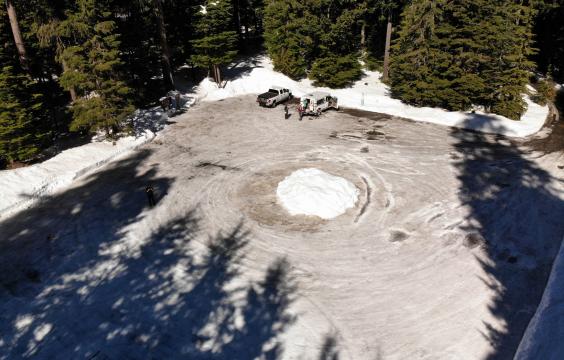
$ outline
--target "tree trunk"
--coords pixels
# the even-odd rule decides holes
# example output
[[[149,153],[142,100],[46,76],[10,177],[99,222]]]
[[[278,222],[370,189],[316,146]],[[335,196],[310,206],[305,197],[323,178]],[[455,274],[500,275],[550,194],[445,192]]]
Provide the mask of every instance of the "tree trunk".
[[[237,35],[238,35],[239,40],[241,40],[241,28],[240,11],[239,0],[233,0],[234,20]]]
[[[170,59],[171,59],[169,47],[167,41],[166,30],[165,26],[163,10],[161,0],[153,0],[157,22],[158,30],[160,39],[161,51],[161,55],[163,78],[166,90],[174,90],[175,88],[173,76],[171,63]]]
[[[221,87],[221,81],[222,81],[221,77],[221,73],[220,66],[218,65],[213,65],[214,75],[215,80],[218,85],[218,87]]]
[[[361,35],[360,41],[360,45],[362,50],[365,51],[366,45],[366,24],[363,20],[361,28],[361,32],[360,37]]]
[[[16,10],[13,5],[11,0],[6,0],[7,11],[13,35],[16,47],[18,52],[19,58],[20,63],[23,69],[28,70],[28,64],[26,51],[17,18]]]
[[[74,102],[77,100],[77,95],[75,90],[74,87],[70,87],[69,90],[70,95],[71,97],[71,101]],[[65,72],[69,70],[65,60],[63,59],[62,58],[61,63],[63,68],[63,72]]]
[[[384,64],[382,80],[383,82],[387,82],[389,79],[389,73],[390,53],[391,37],[392,33],[392,29],[391,14],[389,14],[388,17],[387,29],[386,36],[385,49],[384,60]]]

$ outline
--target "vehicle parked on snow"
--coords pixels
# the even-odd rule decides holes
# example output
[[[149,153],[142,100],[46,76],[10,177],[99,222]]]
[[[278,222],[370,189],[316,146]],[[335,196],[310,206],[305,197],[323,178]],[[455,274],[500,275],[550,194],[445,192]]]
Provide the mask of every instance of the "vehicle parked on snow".
[[[292,98],[293,96],[290,90],[288,89],[276,86],[272,86],[268,91],[262,94],[258,95],[257,100],[260,106],[271,107],[275,107],[279,104],[288,100]]]
[[[300,102],[298,107],[298,111],[300,115],[300,118],[306,115],[312,115],[319,116],[324,111],[331,108],[337,110],[339,109],[337,97],[332,97],[329,93],[323,92],[313,92],[305,95],[300,98]]]

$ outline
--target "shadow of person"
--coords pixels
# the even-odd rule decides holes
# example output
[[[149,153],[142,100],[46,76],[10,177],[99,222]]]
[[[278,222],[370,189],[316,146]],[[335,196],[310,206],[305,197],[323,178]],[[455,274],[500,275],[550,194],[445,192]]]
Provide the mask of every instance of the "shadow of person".
[[[527,152],[516,142],[500,136],[492,136],[463,130],[453,129],[451,134],[455,141],[454,147],[458,155],[454,164],[460,184],[459,199],[468,212],[464,228],[474,240],[478,238],[487,255],[487,260],[477,259],[487,275],[482,280],[495,294],[488,309],[504,328],[487,323],[479,331],[491,343],[493,350],[486,359],[505,359],[512,358],[529,321],[534,313],[542,295],[552,263],[558,251],[564,232],[564,209],[559,181],[527,156]]]

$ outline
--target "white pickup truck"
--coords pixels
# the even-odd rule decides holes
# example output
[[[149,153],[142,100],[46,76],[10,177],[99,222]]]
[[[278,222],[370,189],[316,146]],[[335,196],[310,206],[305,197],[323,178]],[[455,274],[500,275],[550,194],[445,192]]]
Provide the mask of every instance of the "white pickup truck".
[[[271,107],[275,107],[279,104],[288,100],[292,98],[293,96],[290,90],[288,89],[276,86],[272,86],[267,92],[258,95],[257,100],[260,106]]]

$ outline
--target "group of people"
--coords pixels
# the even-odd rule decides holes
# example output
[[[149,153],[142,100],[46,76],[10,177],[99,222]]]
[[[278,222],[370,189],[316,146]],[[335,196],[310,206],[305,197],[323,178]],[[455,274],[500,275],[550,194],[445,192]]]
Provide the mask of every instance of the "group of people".
[[[284,107],[284,119],[286,120],[292,115],[289,113],[289,109],[287,104],[285,104]],[[301,107],[298,107],[297,109],[299,116],[299,120],[301,121],[303,117],[304,113]]]

